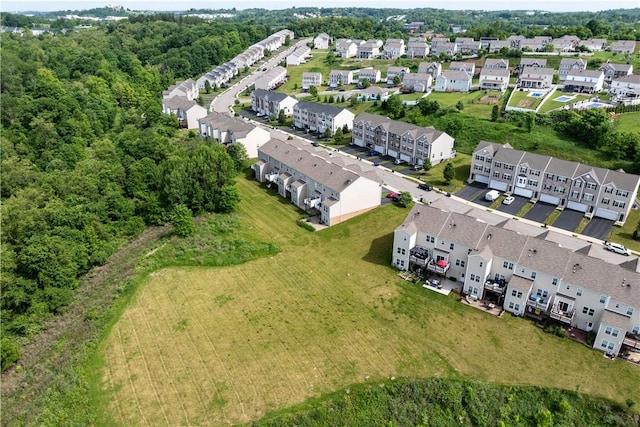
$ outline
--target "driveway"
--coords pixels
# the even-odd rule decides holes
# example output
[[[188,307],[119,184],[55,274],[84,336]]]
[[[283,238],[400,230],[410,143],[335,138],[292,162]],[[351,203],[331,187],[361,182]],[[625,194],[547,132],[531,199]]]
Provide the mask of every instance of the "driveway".
[[[347,145],[345,146],[340,148],[340,151],[342,151],[355,156],[360,157],[366,157],[371,150],[367,148],[354,145]]]
[[[456,195],[461,198],[466,200],[473,201],[477,199],[481,195],[483,199],[488,190],[487,185],[482,183],[474,182],[469,184],[459,191]]]
[[[521,196],[513,195],[515,199],[510,205],[501,204],[497,209],[499,211],[514,215],[520,211],[527,203],[529,199]]]
[[[607,239],[612,227],[613,227],[614,221],[602,218],[594,217],[589,222],[581,234],[603,240]]]
[[[552,225],[555,227],[563,229],[569,231],[575,231],[583,217],[584,217],[584,213],[582,212],[570,209],[564,209]]]
[[[524,218],[537,222],[542,223],[544,222],[557,206],[555,205],[543,202],[538,202],[525,214]]]

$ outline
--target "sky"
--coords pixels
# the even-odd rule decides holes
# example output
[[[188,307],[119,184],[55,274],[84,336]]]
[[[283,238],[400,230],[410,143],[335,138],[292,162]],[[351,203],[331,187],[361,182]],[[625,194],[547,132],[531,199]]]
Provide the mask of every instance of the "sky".
[[[547,0],[508,2],[504,0],[396,0],[392,2],[385,0],[233,0],[220,1],[212,0],[184,0],[176,2],[175,0],[114,0],[112,4],[135,10],[187,10],[191,8],[233,8],[242,9],[251,7],[271,9],[279,9],[293,7],[342,7],[407,8],[421,8],[425,7],[447,9],[473,9],[496,10],[514,9],[523,10],[543,10],[556,12],[573,11],[598,11],[608,9],[635,8],[640,7],[640,0],[616,0],[612,2],[597,0]],[[0,11],[9,12],[30,10],[35,11],[47,11],[88,9],[105,6],[110,1],[90,0],[0,0]]]

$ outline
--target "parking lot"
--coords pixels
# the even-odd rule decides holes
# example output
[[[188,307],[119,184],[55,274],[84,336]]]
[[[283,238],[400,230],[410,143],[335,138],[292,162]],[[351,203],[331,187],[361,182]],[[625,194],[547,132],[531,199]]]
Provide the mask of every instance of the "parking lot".
[[[555,227],[563,229],[569,231],[575,231],[583,218],[585,213],[570,209],[564,209],[552,225]]]
[[[459,191],[456,195],[464,200],[475,201],[479,198],[484,200],[484,196],[488,190],[487,186],[488,185],[476,182],[474,182],[469,184]]]
[[[594,217],[589,222],[581,234],[603,240],[607,239],[612,227],[613,227],[614,221],[602,218]]]
[[[531,220],[536,222],[543,223],[556,207],[556,205],[551,204],[543,202],[538,202],[525,214],[524,218]]]
[[[527,203],[529,199],[521,196],[513,195],[514,199],[515,199],[510,205],[506,205],[502,204],[498,206],[497,210],[513,215],[519,212]]]

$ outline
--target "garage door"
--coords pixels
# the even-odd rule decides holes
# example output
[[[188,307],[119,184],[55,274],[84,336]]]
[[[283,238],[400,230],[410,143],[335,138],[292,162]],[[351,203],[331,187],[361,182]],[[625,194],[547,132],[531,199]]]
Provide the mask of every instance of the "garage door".
[[[556,205],[559,205],[560,201],[561,200],[557,197],[545,194],[541,194],[539,200],[539,201],[548,203]]]
[[[411,156],[403,153],[401,153],[400,156],[400,160],[407,162],[411,162]]]
[[[506,191],[507,189],[508,184],[504,182],[497,181],[491,180],[489,184],[489,187],[500,191]]]
[[[365,145],[364,140],[360,138],[353,138],[353,144],[362,147],[366,146]]]
[[[475,174],[474,177],[474,181],[486,184],[490,183],[489,182],[489,176]]]
[[[380,145],[374,145],[374,150],[380,153],[385,154],[386,154],[385,147]]]
[[[533,195],[533,191],[531,190],[516,187],[514,191],[515,194],[529,198],[531,198]]]
[[[392,157],[397,157],[398,154],[397,151],[392,150],[388,150],[388,153],[387,154]]]
[[[595,215],[597,217],[604,218],[606,219],[615,221],[618,217],[618,213],[617,212],[601,208],[597,208]]]
[[[567,208],[570,209],[582,212],[586,212],[587,208],[587,205],[576,202],[570,201],[567,204]]]

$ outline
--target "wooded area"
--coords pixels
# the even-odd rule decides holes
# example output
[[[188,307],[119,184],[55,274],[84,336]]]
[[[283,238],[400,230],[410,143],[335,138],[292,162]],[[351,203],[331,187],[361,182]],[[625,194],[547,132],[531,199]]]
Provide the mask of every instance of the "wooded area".
[[[19,358],[19,346],[23,339],[36,333],[50,316],[61,311],[71,300],[79,278],[91,268],[102,264],[123,242],[140,233],[145,226],[166,223],[174,206],[183,204],[195,213],[232,211],[240,198],[232,180],[236,173],[236,164],[221,145],[208,143],[194,134],[178,134],[176,119],[161,114],[160,93],[178,78],[190,77],[228,59],[267,34],[267,29],[262,26],[199,22],[193,25],[150,19],[141,19],[81,32],[38,36],[2,35],[1,130],[2,168],[2,369]]]

